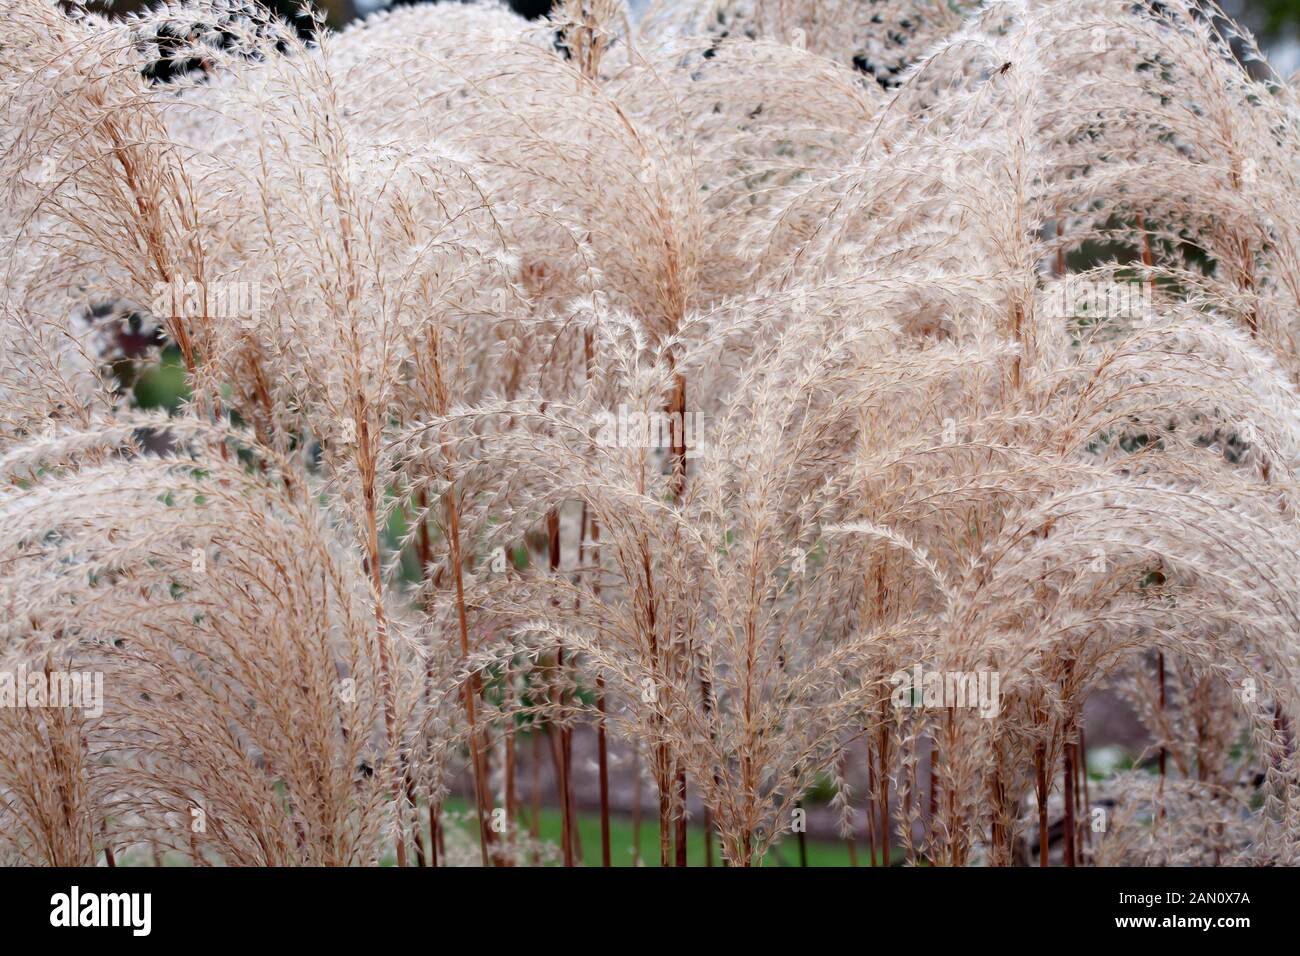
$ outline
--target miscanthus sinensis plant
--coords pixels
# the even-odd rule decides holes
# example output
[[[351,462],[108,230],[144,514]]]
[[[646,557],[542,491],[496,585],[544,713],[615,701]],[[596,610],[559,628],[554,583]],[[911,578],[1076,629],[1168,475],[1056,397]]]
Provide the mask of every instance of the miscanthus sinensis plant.
[[[598,730],[602,816],[608,817],[610,747],[639,754],[658,798],[660,861],[684,863],[688,796],[729,865],[753,864],[796,826],[808,791],[830,779],[845,834],[865,833],[876,858],[955,864],[1192,862],[1294,863],[1300,842],[1295,731],[1300,719],[1300,399],[1300,102],[1237,29],[1207,3],[667,1],[635,25],[617,0],[567,0],[539,24],[487,3],[410,8],[309,38],[237,0],[176,3],[118,20],[34,0],[0,0],[0,223],[0,662],[5,672],[103,674],[103,707],[0,706],[0,850],[5,860],[60,865],[184,858],[196,864],[515,864],[574,859],[574,731]],[[1100,687],[1127,697],[1149,733],[1151,770],[1088,782],[1082,705]],[[524,741],[550,748],[565,827],[559,848],[543,847],[521,822]],[[189,396],[172,415],[138,407],[128,381],[166,346],[180,355]],[[468,832],[443,807],[455,791],[471,794]]]

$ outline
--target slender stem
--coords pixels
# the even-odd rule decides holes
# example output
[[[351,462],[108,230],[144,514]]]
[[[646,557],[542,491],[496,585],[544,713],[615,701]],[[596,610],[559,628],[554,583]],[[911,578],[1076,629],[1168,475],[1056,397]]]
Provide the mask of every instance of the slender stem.
[[[382,707],[388,745],[393,751],[400,751],[396,719],[395,692],[391,674],[391,651],[383,602],[383,591],[378,533],[377,507],[373,463],[369,457],[368,424],[360,414],[358,446],[364,452],[358,454],[357,466],[362,478],[366,527],[366,562],[373,591],[373,608],[376,624]],[[398,788],[398,832],[396,842],[396,862],[398,867],[406,866],[405,826],[401,804],[405,799],[405,785],[406,767],[404,758],[399,755]]]
[[[675,866],[684,868],[687,864],[687,815],[686,811],[687,793],[687,782],[685,770],[679,763],[676,773],[676,791],[677,813],[675,824]]]
[[[611,867],[611,851],[608,774],[605,715],[605,699],[604,678],[597,676],[597,705],[600,716],[597,730],[598,744],[598,763],[600,802],[601,847],[602,867]]]
[[[439,865],[439,852],[442,840],[439,822],[440,807],[432,801],[428,804],[428,812],[430,836],[430,867],[436,869]]]
[[[567,763],[562,733],[548,722],[546,729],[556,770],[557,796],[561,812],[561,844],[564,867],[571,867],[575,865],[571,828],[572,822],[570,808]],[[562,662],[562,651],[557,659]]]
[[[598,721],[597,726],[598,766],[600,801],[601,846],[602,866],[611,867],[611,856],[606,718],[605,681],[602,674],[596,676]],[[585,500],[581,503],[582,543],[579,550],[579,561],[585,568],[589,559],[595,568],[599,569],[599,558],[598,545],[600,534],[599,524]],[[597,601],[601,595],[598,572],[593,579],[593,595]],[[591,358],[591,334],[587,333],[586,350],[589,366]]]
[[[505,800],[506,822],[506,839],[512,853],[517,842],[516,835],[518,807],[516,789],[516,731],[513,719],[509,719],[505,739]],[[506,670],[506,692],[513,701],[512,677],[508,664]]]
[[[1161,715],[1160,725],[1162,729],[1162,741],[1158,756],[1159,782],[1158,786],[1159,808],[1159,815],[1162,819],[1165,814],[1163,797],[1167,770],[1167,749],[1163,744],[1164,730],[1164,714],[1166,707],[1166,675],[1163,651],[1157,651],[1156,660],[1158,687],[1158,705]]]
[[[641,860],[641,832],[642,794],[640,770],[641,766],[639,741],[633,741],[632,773],[633,783],[632,824],[633,854],[634,864],[640,865]]]
[[[558,795],[562,814],[562,841],[565,867],[574,865],[572,804],[570,799],[568,741],[564,723],[565,687],[565,663],[564,652],[561,647],[556,653],[556,685],[555,702],[558,713],[558,738],[554,742],[556,759]],[[554,507],[547,512],[546,521],[548,540],[549,568],[554,575],[561,568],[561,542],[559,512]]]
[[[1091,805],[1087,764],[1086,736],[1083,727],[1079,728],[1079,766],[1083,792],[1083,807],[1086,812],[1091,813]],[[1091,826],[1086,826],[1083,831],[1084,840],[1089,847],[1091,846]]]
[[[939,791],[937,773],[937,766],[940,755],[939,743],[936,736],[932,733],[930,737],[930,750],[928,764],[928,801],[929,837],[932,847],[930,853],[932,857],[936,855],[937,836],[938,832],[936,825],[938,817],[938,799]]]
[[[890,801],[889,753],[890,745],[888,727],[883,724],[879,737],[879,746],[878,753],[880,765],[879,772],[881,841],[882,853],[882,865],[886,867],[891,866],[890,851]],[[882,716],[887,717],[888,701],[882,702]]]
[[[684,496],[686,475],[685,422],[686,386],[684,377],[679,374],[674,377],[674,387],[667,410],[671,433],[672,491],[674,503],[680,505]],[[676,768],[676,782],[677,814],[675,831],[676,847],[676,866],[684,868],[687,864],[687,778],[684,764],[679,761]]]
[[[671,841],[673,800],[671,787],[668,748],[660,743],[655,749],[656,778],[659,782],[660,852],[660,866],[666,868],[672,865]]]
[[[1048,792],[1048,775],[1046,765],[1046,744],[1039,744],[1036,749],[1035,756],[1036,791],[1038,816],[1040,867],[1048,867],[1048,810],[1047,806]]]
[[[479,682],[476,675],[465,683],[464,699],[469,735],[482,863],[486,868],[492,865],[489,849],[490,836],[485,809],[487,796],[485,788],[487,783],[478,730],[475,703],[479,690]],[[470,649],[463,577],[460,521],[455,486],[448,488],[445,498],[445,506],[448,523],[448,538],[450,549],[450,562],[455,592],[459,641],[462,660],[468,660]]]
[[[868,846],[870,857],[870,864],[873,868],[877,866],[876,843],[876,802],[873,796],[875,791],[875,766],[874,749],[869,736],[866,741],[867,753],[868,797],[866,810],[867,814],[867,824]]]
[[[1067,868],[1076,866],[1075,857],[1075,758],[1074,745],[1067,741],[1064,750],[1063,780],[1064,786],[1064,815],[1063,828],[1064,864]]]

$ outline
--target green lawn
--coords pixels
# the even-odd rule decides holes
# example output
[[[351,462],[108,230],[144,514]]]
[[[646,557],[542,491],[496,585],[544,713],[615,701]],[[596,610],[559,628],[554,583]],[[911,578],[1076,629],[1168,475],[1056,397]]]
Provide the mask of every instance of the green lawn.
[[[610,823],[611,859],[612,866],[634,866],[634,836],[631,818],[612,815]],[[847,867],[851,865],[848,847],[841,841],[807,840],[808,867]],[[579,813],[577,820],[583,862],[589,866],[601,866],[600,818],[597,813]],[[641,821],[640,848],[643,866],[659,866],[657,817],[648,814]],[[799,866],[799,850],[797,841],[791,837],[768,853],[764,866]],[[558,809],[542,808],[539,820],[540,838],[558,846],[561,834],[561,815]],[[705,850],[702,827],[696,822],[688,826],[688,865],[705,866]],[[459,818],[470,815],[472,805],[462,800],[448,800],[445,810]],[[859,866],[869,866],[870,858],[865,845],[858,845],[857,850]],[[526,811],[521,823],[526,833],[532,811]],[[721,866],[716,837],[714,847],[714,866]],[[469,830],[473,823],[467,820],[457,824]]]

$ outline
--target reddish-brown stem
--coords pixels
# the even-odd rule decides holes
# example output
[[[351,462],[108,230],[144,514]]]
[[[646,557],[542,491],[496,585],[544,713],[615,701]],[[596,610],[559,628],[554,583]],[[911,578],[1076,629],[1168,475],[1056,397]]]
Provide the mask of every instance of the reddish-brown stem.
[[[1047,806],[1048,792],[1048,774],[1046,764],[1046,744],[1038,744],[1035,753],[1035,776],[1038,817],[1039,843],[1039,861],[1040,867],[1047,867],[1049,858],[1048,837],[1048,810]]]
[[[711,809],[706,800],[704,805],[703,820],[705,851],[705,864],[707,868],[714,866],[713,849],[713,818]],[[713,693],[712,684],[705,675],[700,673],[700,682],[702,705],[706,719],[711,717],[713,709]],[[722,781],[719,773],[715,771],[713,777],[716,792],[722,790]]]
[[[877,866],[876,841],[876,817],[875,813],[876,801],[869,798],[867,802],[867,826],[868,846],[872,868]],[[867,754],[868,795],[874,794],[876,785],[875,778],[874,752],[872,743],[869,738],[866,742]]]
[[[382,709],[389,747],[395,752],[400,750],[396,720],[395,693],[391,675],[391,651],[383,602],[383,591],[378,533],[377,507],[374,476],[374,464],[366,452],[357,454],[357,467],[362,479],[366,528],[366,566],[369,573],[373,590],[373,611],[375,615]],[[399,807],[396,847],[396,865],[403,868],[406,864],[404,812],[400,812],[400,803],[405,797],[406,762],[402,756],[398,756],[399,768],[397,779],[398,789],[397,800]],[[368,428],[364,415],[358,415],[358,448],[369,449]]]
[[[1086,739],[1084,729],[1080,726],[1079,735],[1079,766],[1083,795],[1083,808],[1086,813],[1091,813],[1091,807],[1087,763]],[[1084,826],[1083,837],[1084,842],[1091,846],[1091,826]]]
[[[420,519],[416,544],[421,580],[428,574],[432,561],[432,543],[429,531],[427,511],[427,492],[422,488],[417,492],[416,505]],[[437,827],[437,819],[435,802],[429,794],[428,802],[430,833],[429,864],[433,867],[438,866]],[[425,695],[431,693],[432,669],[426,670]],[[433,602],[431,597],[426,598],[425,607],[426,611],[431,611]],[[414,806],[415,800],[412,794],[411,801]],[[417,839],[417,852],[420,852],[419,844]],[[423,865],[422,854],[419,865]],[[415,815],[418,822],[418,809]],[[417,834],[419,829],[417,822]]]
[[[1166,707],[1166,680],[1164,656],[1162,651],[1157,651],[1156,663],[1158,686],[1158,705],[1161,715],[1160,725],[1163,739],[1164,715]],[[1159,780],[1158,791],[1160,804],[1159,809],[1159,815],[1162,819],[1165,813],[1163,799],[1167,768],[1167,751],[1162,738],[1162,743],[1159,749],[1158,760]]]
[[[990,801],[992,809],[991,838],[991,864],[997,866],[1010,866],[1014,856],[1013,839],[1008,821],[1011,817],[1005,774],[1005,768],[1000,748],[994,751],[994,766],[990,778]]]
[[[712,837],[713,824],[711,811],[706,803],[703,812],[703,818],[705,861],[706,868],[710,868],[714,866],[713,844]]]
[[[431,868],[437,868],[439,864],[439,856],[442,839],[439,821],[440,807],[431,801],[428,806],[428,812],[430,836],[430,851],[429,860]]]
[[[465,684],[464,699],[469,735],[482,863],[486,868],[492,865],[489,844],[491,840],[487,819],[487,780],[478,731],[475,702],[479,691],[479,681],[475,675]],[[458,633],[462,661],[468,659],[470,651],[467,616],[465,604],[459,512],[455,487],[447,489],[445,504],[448,525],[449,559],[455,591]]]
[[[1075,866],[1075,842],[1076,838],[1075,821],[1075,767],[1074,744],[1067,742],[1064,749],[1063,781],[1064,785],[1064,815],[1063,828],[1064,866],[1069,867]]]
[[[937,842],[938,792],[937,774],[936,770],[940,752],[937,739],[931,735],[930,744],[931,744],[928,765],[928,808],[930,837],[932,843]]]
[[[1064,243],[1060,243],[1057,248],[1055,266],[1055,273],[1057,277],[1064,276],[1066,264]],[[1064,234],[1064,220],[1058,217],[1057,224],[1057,235],[1059,240]]]
[[[553,741],[556,762],[558,795],[562,817],[562,841],[565,866],[574,866],[572,808],[569,783],[568,736],[564,723],[565,689],[565,661],[563,648],[556,651],[556,673],[557,681],[555,702],[559,718],[558,732]],[[561,542],[559,509],[553,508],[547,512],[546,520],[549,568],[554,575],[561,567]]]
[[[516,842],[515,835],[518,809],[516,791],[516,732],[512,719],[507,724],[505,740],[505,800],[506,822],[506,841],[510,846],[512,851]],[[508,666],[506,675],[507,693],[513,693],[510,687],[511,677]],[[511,858],[505,854],[501,854],[504,861]]]
[[[611,850],[608,781],[608,758],[606,724],[605,682],[603,675],[596,676],[598,721],[597,725],[598,771],[600,802],[601,847],[602,866],[611,867]],[[582,538],[583,544],[580,548],[580,564],[586,566],[589,554],[594,566],[599,569],[598,545],[600,534],[600,527],[595,515],[589,512],[588,503],[584,500],[582,504]],[[586,350],[589,376],[591,357],[591,334],[587,333]],[[597,572],[592,585],[594,597],[598,600],[600,595],[599,576]]]
[[[634,742],[632,765],[633,791],[632,818],[633,859],[635,864],[639,864],[641,860],[641,821],[642,811],[640,765],[640,747],[638,742]]]
[[[964,850],[961,844],[956,841],[956,836],[960,831],[955,788],[949,787],[945,795],[946,811],[948,823],[947,828],[949,835],[949,865],[961,865],[964,861]],[[952,754],[956,752],[956,731],[955,724],[956,716],[954,707],[947,707],[946,724],[947,753]]]
[[[655,747],[656,777],[659,782],[660,849],[660,866],[666,868],[672,865],[672,856],[671,845],[673,800],[670,777],[668,748],[661,743]]]
[[[686,385],[683,375],[675,375],[674,387],[667,410],[671,432],[672,492],[674,503],[680,504],[684,495],[686,475],[685,422]],[[675,831],[676,849],[676,866],[684,868],[687,864],[687,779],[684,765],[679,762],[676,769],[676,782],[677,814]]]
[[[880,813],[882,865],[887,867],[891,865],[890,854],[890,801],[889,752],[890,746],[888,728],[882,724],[878,745],[879,769],[878,777],[880,794]],[[888,700],[882,702],[882,717],[887,718]]]
[[[679,764],[676,773],[676,792],[677,814],[675,821],[675,866],[684,868],[687,864],[687,822],[686,817],[687,783],[685,769]]]

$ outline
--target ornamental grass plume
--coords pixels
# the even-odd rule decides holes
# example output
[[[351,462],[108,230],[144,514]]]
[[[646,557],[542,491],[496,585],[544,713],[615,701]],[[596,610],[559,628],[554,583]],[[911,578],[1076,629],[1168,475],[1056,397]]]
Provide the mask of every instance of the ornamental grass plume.
[[[610,776],[622,747],[643,754],[658,801],[659,863],[684,865],[687,812],[698,805],[727,865],[754,866],[798,828],[805,800],[829,778],[842,832],[867,834],[873,862],[969,864],[1295,863],[1300,843],[1295,732],[1300,713],[1300,413],[1297,93],[1228,19],[1206,3],[1025,0],[991,3],[664,0],[636,24],[619,0],[567,0],[538,23],[486,2],[406,8],[308,36],[242,0],[186,0],[117,19],[38,0],[0,0],[9,33],[0,51],[0,243],[0,670],[102,675],[103,707],[0,707],[0,860],[44,865],[184,861],[199,865],[511,865],[578,860],[575,733],[598,732],[603,862],[610,863]],[[1089,781],[1083,704],[1101,689],[1126,698],[1149,735],[1152,770]],[[527,834],[519,793],[525,739],[549,747],[564,828],[558,850]],[[130,384],[162,352],[177,354],[189,391],[172,412],[143,408]]]

